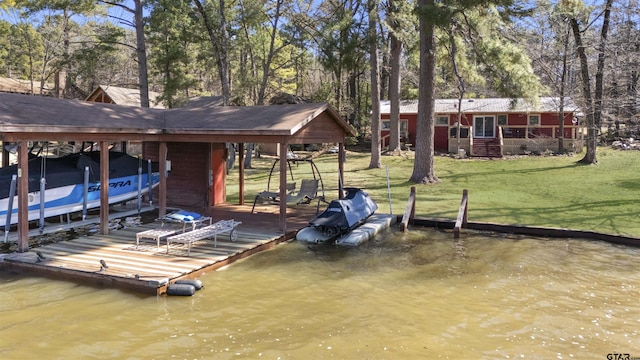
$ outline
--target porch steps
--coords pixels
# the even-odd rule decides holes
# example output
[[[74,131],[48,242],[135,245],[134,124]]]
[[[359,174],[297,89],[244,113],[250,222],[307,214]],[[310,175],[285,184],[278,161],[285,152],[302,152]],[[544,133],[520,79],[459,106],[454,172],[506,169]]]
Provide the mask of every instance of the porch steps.
[[[471,155],[475,157],[502,157],[501,151],[501,147],[499,139],[489,139],[473,138],[473,147]]]

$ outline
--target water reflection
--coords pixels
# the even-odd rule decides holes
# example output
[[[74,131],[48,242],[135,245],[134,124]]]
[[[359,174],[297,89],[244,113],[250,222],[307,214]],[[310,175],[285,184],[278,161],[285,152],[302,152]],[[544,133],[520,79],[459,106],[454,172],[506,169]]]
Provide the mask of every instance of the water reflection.
[[[46,358],[152,358],[219,359],[244,358],[286,359],[313,358],[360,358],[383,359],[409,358],[494,359],[532,358],[537,359],[604,358],[610,352],[627,352],[640,357],[640,309],[637,304],[640,286],[640,269],[636,263],[640,250],[581,240],[552,240],[463,234],[457,242],[451,234],[428,230],[403,233],[387,233],[355,249],[288,243],[201,278],[206,288],[192,297],[142,297],[109,289],[98,289],[49,280],[0,274],[0,356],[4,359]]]

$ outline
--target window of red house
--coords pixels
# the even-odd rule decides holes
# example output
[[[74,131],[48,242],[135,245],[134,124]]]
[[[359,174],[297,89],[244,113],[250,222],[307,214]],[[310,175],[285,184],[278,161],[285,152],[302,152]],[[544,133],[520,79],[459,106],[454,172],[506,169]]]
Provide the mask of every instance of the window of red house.
[[[531,126],[539,126],[540,124],[540,115],[536,114],[534,115],[529,115],[528,118],[528,125]]]
[[[448,126],[449,124],[449,117],[447,116],[436,116],[435,126]]]
[[[469,136],[469,128],[467,127],[461,127],[460,130],[460,138],[468,138]],[[453,127],[451,128],[450,129],[450,138],[457,138],[457,127]]]

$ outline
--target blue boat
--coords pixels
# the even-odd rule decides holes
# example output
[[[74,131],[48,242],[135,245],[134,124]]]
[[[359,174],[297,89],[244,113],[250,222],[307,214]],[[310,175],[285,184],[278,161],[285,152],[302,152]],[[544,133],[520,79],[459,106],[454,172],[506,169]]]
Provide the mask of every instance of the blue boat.
[[[44,218],[100,207],[100,152],[81,152],[57,158],[41,157],[32,157],[28,162],[29,170],[28,217],[29,221],[40,219],[42,206],[44,206]],[[136,198],[140,195],[148,193],[149,189],[158,185],[160,179],[157,163],[153,163],[150,170],[147,162],[122,152],[109,151],[109,204],[119,203]],[[16,179],[18,171],[17,165],[0,168],[0,226],[17,223],[18,201],[12,182]],[[7,222],[8,209],[11,205],[12,215]],[[44,196],[42,199],[42,179],[44,179]],[[13,189],[13,196],[10,200],[10,193]]]

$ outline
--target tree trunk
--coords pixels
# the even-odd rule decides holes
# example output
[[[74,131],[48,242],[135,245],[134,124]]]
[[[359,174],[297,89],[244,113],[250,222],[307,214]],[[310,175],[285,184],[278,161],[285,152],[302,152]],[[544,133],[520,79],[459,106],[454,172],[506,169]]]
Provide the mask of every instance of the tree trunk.
[[[569,36],[570,28],[571,27],[567,26],[567,31],[563,38],[564,44],[564,51],[562,57],[562,70],[560,82],[560,90],[559,88],[560,101],[558,117],[559,125],[558,152],[561,154],[565,152],[564,143],[564,112],[565,96],[566,84],[567,66],[568,56]]]
[[[224,0],[219,0],[219,22],[217,28],[219,29],[219,33],[217,33],[207,13],[200,0],[193,0],[198,10],[203,19],[204,24],[210,39],[218,67],[218,72],[221,83],[223,102],[223,106],[227,106],[229,102],[230,98],[229,69],[227,56],[228,52],[228,36],[225,12],[225,4]]]
[[[400,144],[400,114],[399,107],[401,82],[400,71],[401,57],[403,45],[401,41],[391,32],[390,49],[390,74],[389,89],[390,111],[390,128],[389,149],[389,153],[394,154],[399,154],[401,149]]]
[[[227,57],[229,48],[229,35],[227,29],[225,6],[225,0],[219,0],[219,14],[220,42],[219,53],[217,57],[223,98],[223,105],[227,106],[231,96],[231,92],[229,78],[229,66]],[[213,43],[216,40],[211,39]]]
[[[413,173],[409,181],[424,184],[441,182],[436,176],[434,170],[434,121],[435,103],[434,99],[435,85],[435,62],[436,46],[435,31],[433,22],[420,15],[420,70],[418,116],[415,155]],[[434,0],[419,0],[418,7],[424,7],[428,5],[434,6]]]
[[[466,91],[466,85],[464,79],[460,73],[458,68],[456,59],[457,51],[456,43],[454,38],[454,34],[456,30],[456,26],[453,22],[449,33],[450,51],[451,60],[454,74],[455,74],[458,84],[458,108],[456,120],[457,127],[456,128],[457,135],[456,136],[456,153],[460,154],[460,135],[462,112],[462,102],[464,98]]]
[[[372,103],[371,122],[371,156],[369,168],[380,168],[381,164],[380,160],[381,154],[380,131],[380,88],[379,67],[377,37],[377,0],[368,0],[369,16],[369,37],[370,53],[371,75],[371,99]]]
[[[143,6],[140,0],[135,0],[135,12],[134,17],[136,33],[136,50],[138,62],[139,77],[140,99],[141,107],[146,107],[147,109],[150,105],[149,97],[147,64],[146,51],[146,46],[144,32]]]
[[[611,10],[613,0],[607,0],[605,6],[603,23],[601,30],[600,43],[598,47],[598,58],[595,79],[594,110],[594,122],[599,131],[601,127],[601,123],[603,104],[603,85],[606,50]]]
[[[70,66],[71,68],[70,59],[70,35],[68,10],[65,8],[63,15],[63,46],[64,56],[63,54],[64,63],[63,67],[65,70],[64,74],[65,78],[65,87],[63,91],[62,97],[67,99],[71,98],[70,89],[71,80],[71,75]]]
[[[269,50],[263,64],[263,72],[260,86],[258,96],[257,105],[264,105],[266,89],[268,84],[268,81],[271,75],[271,64],[276,53],[275,44],[276,36],[279,30],[278,25],[280,18],[282,4],[283,0],[276,0],[276,6],[275,17],[273,20],[273,25],[270,36]]]
[[[252,158],[254,153],[255,143],[247,143],[246,146],[246,151],[244,159],[244,168],[247,169],[251,169],[252,167]]]
[[[586,141],[587,149],[585,156],[578,162],[588,164],[596,164],[597,162],[596,149],[598,132],[594,120],[594,110],[590,84],[589,79],[588,59],[585,51],[585,47],[582,42],[582,38],[578,22],[576,18],[570,18],[570,22],[576,44],[577,54],[580,61],[581,75],[583,86],[583,94],[586,110],[585,108],[585,113],[587,129],[587,137]]]

